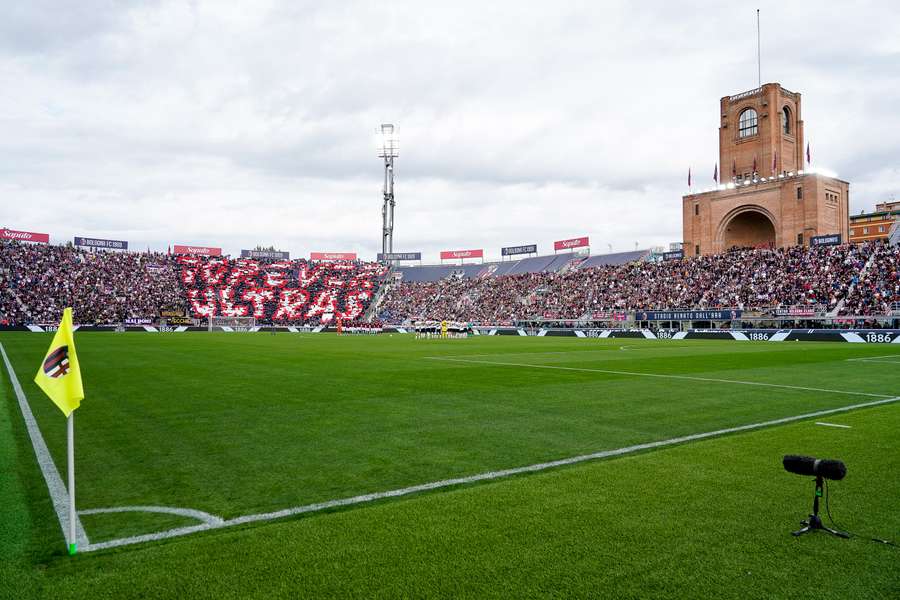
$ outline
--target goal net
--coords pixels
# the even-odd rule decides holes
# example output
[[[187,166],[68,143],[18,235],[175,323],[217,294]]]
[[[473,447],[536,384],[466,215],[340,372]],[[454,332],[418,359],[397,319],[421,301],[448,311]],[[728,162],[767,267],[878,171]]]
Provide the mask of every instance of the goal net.
[[[256,326],[256,321],[255,317],[236,317],[214,316],[209,319],[209,331],[213,331],[215,327],[225,328],[234,331],[247,331],[251,328]]]

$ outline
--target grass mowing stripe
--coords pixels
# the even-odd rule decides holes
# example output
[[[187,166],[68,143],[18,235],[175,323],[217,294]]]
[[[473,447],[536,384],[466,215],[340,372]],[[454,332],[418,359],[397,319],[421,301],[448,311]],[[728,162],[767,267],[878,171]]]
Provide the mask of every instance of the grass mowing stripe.
[[[767,421],[640,444],[520,467],[483,473],[470,476],[436,481],[383,492],[378,492],[291,508],[272,512],[238,517],[216,523],[211,523],[107,541],[88,546],[83,551],[93,551],[182,536],[201,531],[279,519],[297,515],[318,512],[329,509],[368,503],[378,500],[403,496],[421,492],[485,481],[500,479],[522,474],[538,472],[559,467],[679,444],[789,423],[802,420],[897,402],[900,396],[896,396],[874,401],[819,411]]]
[[[425,359],[474,364],[533,368],[540,369],[549,369],[582,372],[593,372],[607,374],[684,380],[743,385],[767,387],[805,391],[883,398],[891,397],[888,395],[862,392],[838,390],[758,382],[668,374],[649,373],[615,370],[558,366],[494,361],[480,361],[457,358],[443,357],[431,357],[425,357]]]
[[[19,382],[1,342],[0,350],[14,391],[32,443],[36,457],[45,481],[64,536],[67,537],[69,529],[68,492],[54,463]],[[80,520],[75,514],[76,540],[79,547],[88,547],[90,542]]]

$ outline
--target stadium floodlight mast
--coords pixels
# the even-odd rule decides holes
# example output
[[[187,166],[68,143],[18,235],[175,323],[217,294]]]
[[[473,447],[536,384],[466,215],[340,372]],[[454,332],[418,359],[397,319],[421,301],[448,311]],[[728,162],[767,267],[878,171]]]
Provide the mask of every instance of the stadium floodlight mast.
[[[394,195],[394,159],[399,156],[399,140],[394,124],[382,124],[377,136],[378,156],[384,160],[384,178],[382,215],[383,219],[382,240],[382,253],[387,255],[393,252],[393,235],[395,202]]]

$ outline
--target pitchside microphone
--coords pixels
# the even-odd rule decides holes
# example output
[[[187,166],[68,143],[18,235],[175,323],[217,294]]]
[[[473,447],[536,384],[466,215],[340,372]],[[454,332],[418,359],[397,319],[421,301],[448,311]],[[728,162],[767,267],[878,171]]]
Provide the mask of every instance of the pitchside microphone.
[[[789,455],[783,456],[783,466],[787,471],[798,475],[820,477],[832,480],[842,480],[846,475],[847,470],[845,465],[842,461],[826,459],[817,459],[809,456]]]
[[[815,476],[815,492],[812,511],[807,520],[801,521],[802,529],[792,532],[792,535],[797,536],[817,530],[821,530],[836,536],[844,538],[850,538],[848,533],[826,527],[819,516],[819,505],[820,499],[823,495],[824,479],[840,480],[845,477],[847,470],[843,461],[826,459],[817,459],[813,457],[794,455],[784,455],[783,460],[783,467],[789,472],[804,476]]]

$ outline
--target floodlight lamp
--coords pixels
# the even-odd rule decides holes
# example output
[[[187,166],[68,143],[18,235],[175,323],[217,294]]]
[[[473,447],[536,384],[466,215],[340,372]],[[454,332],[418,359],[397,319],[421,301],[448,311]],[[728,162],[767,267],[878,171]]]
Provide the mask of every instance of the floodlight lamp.
[[[382,124],[376,134],[376,145],[379,157],[384,158],[391,158],[399,156],[399,138],[393,124]]]

